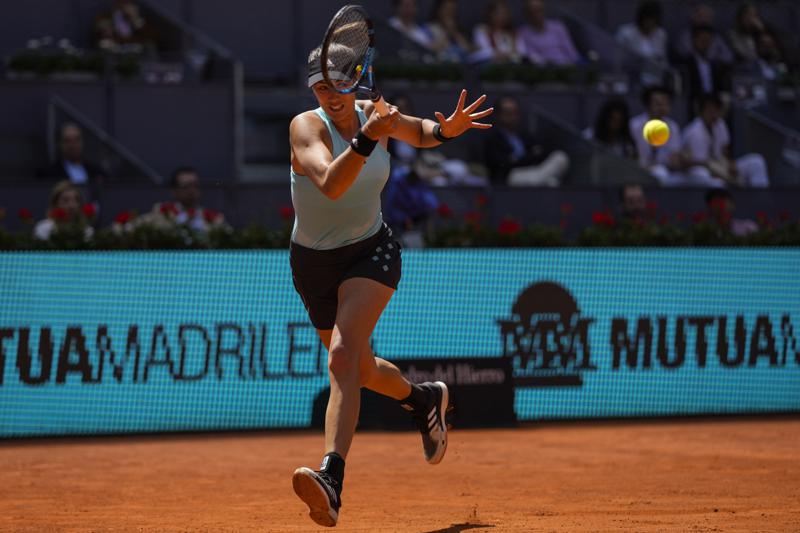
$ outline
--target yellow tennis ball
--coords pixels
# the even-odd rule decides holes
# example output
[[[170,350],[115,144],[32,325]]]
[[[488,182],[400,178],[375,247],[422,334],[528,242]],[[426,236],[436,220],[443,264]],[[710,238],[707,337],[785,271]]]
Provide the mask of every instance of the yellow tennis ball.
[[[644,125],[643,132],[643,136],[648,143],[654,146],[660,146],[668,142],[670,135],[669,126],[663,121],[655,119],[649,121]]]

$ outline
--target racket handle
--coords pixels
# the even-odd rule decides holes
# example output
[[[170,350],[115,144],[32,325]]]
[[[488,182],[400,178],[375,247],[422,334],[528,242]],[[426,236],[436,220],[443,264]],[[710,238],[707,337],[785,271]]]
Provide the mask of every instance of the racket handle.
[[[386,116],[389,112],[388,106],[383,98],[381,93],[376,91],[371,95],[371,99],[375,108],[380,117]]]

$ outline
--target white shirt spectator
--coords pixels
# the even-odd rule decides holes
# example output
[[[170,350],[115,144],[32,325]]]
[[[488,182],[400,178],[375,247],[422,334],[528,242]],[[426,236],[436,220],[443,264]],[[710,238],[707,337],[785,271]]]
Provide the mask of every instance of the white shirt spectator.
[[[719,119],[709,128],[699,116],[687,126],[684,133],[683,144],[684,148],[693,160],[705,162],[716,161],[726,161],[730,139],[730,134],[725,120]],[[754,187],[768,187],[769,183],[766,162],[760,154],[748,154],[735,160],[739,185]],[[708,167],[697,165],[688,170],[691,175],[699,179],[715,179]]]
[[[661,62],[666,61],[667,51],[667,32],[661,27],[657,28],[649,35],[644,35],[635,23],[630,23],[621,26],[618,30],[616,37],[618,42],[630,50],[643,57]]]
[[[427,30],[417,23],[413,23],[409,25],[405,25],[397,16],[393,16],[388,20],[389,25],[408,38],[426,49],[432,49],[433,37]]]
[[[473,40],[476,46],[477,50],[473,55],[473,59],[478,60],[500,59],[503,55],[508,60],[515,62],[519,62],[521,55],[521,48],[522,44],[514,33],[508,32],[499,32],[491,33],[487,25],[483,24],[478,24],[473,31]]]

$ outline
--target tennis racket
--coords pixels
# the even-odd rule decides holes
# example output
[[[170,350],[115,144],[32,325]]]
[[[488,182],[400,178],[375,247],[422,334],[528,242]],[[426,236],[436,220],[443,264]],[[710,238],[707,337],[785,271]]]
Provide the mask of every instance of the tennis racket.
[[[381,94],[376,88],[373,73],[372,63],[374,54],[374,30],[372,22],[364,8],[356,5],[347,5],[338,11],[330,23],[324,38],[321,51],[321,70],[324,80],[337,92],[346,94],[361,90],[368,94],[380,116],[388,115],[388,108]]]

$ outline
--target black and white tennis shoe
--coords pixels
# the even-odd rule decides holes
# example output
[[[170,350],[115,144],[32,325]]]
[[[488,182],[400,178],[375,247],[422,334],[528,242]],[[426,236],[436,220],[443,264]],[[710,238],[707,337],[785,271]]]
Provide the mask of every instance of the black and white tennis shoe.
[[[411,413],[417,424],[421,434],[425,459],[429,464],[438,464],[443,458],[447,448],[447,430],[446,415],[449,404],[449,392],[447,387],[442,381],[420,383],[419,387],[429,391],[429,401],[424,409],[413,409]]]
[[[315,471],[306,467],[299,467],[293,474],[292,482],[295,493],[309,506],[309,515],[317,524],[328,527],[336,526],[338,519],[338,513],[341,505],[340,492],[340,487],[334,478],[325,472]]]

